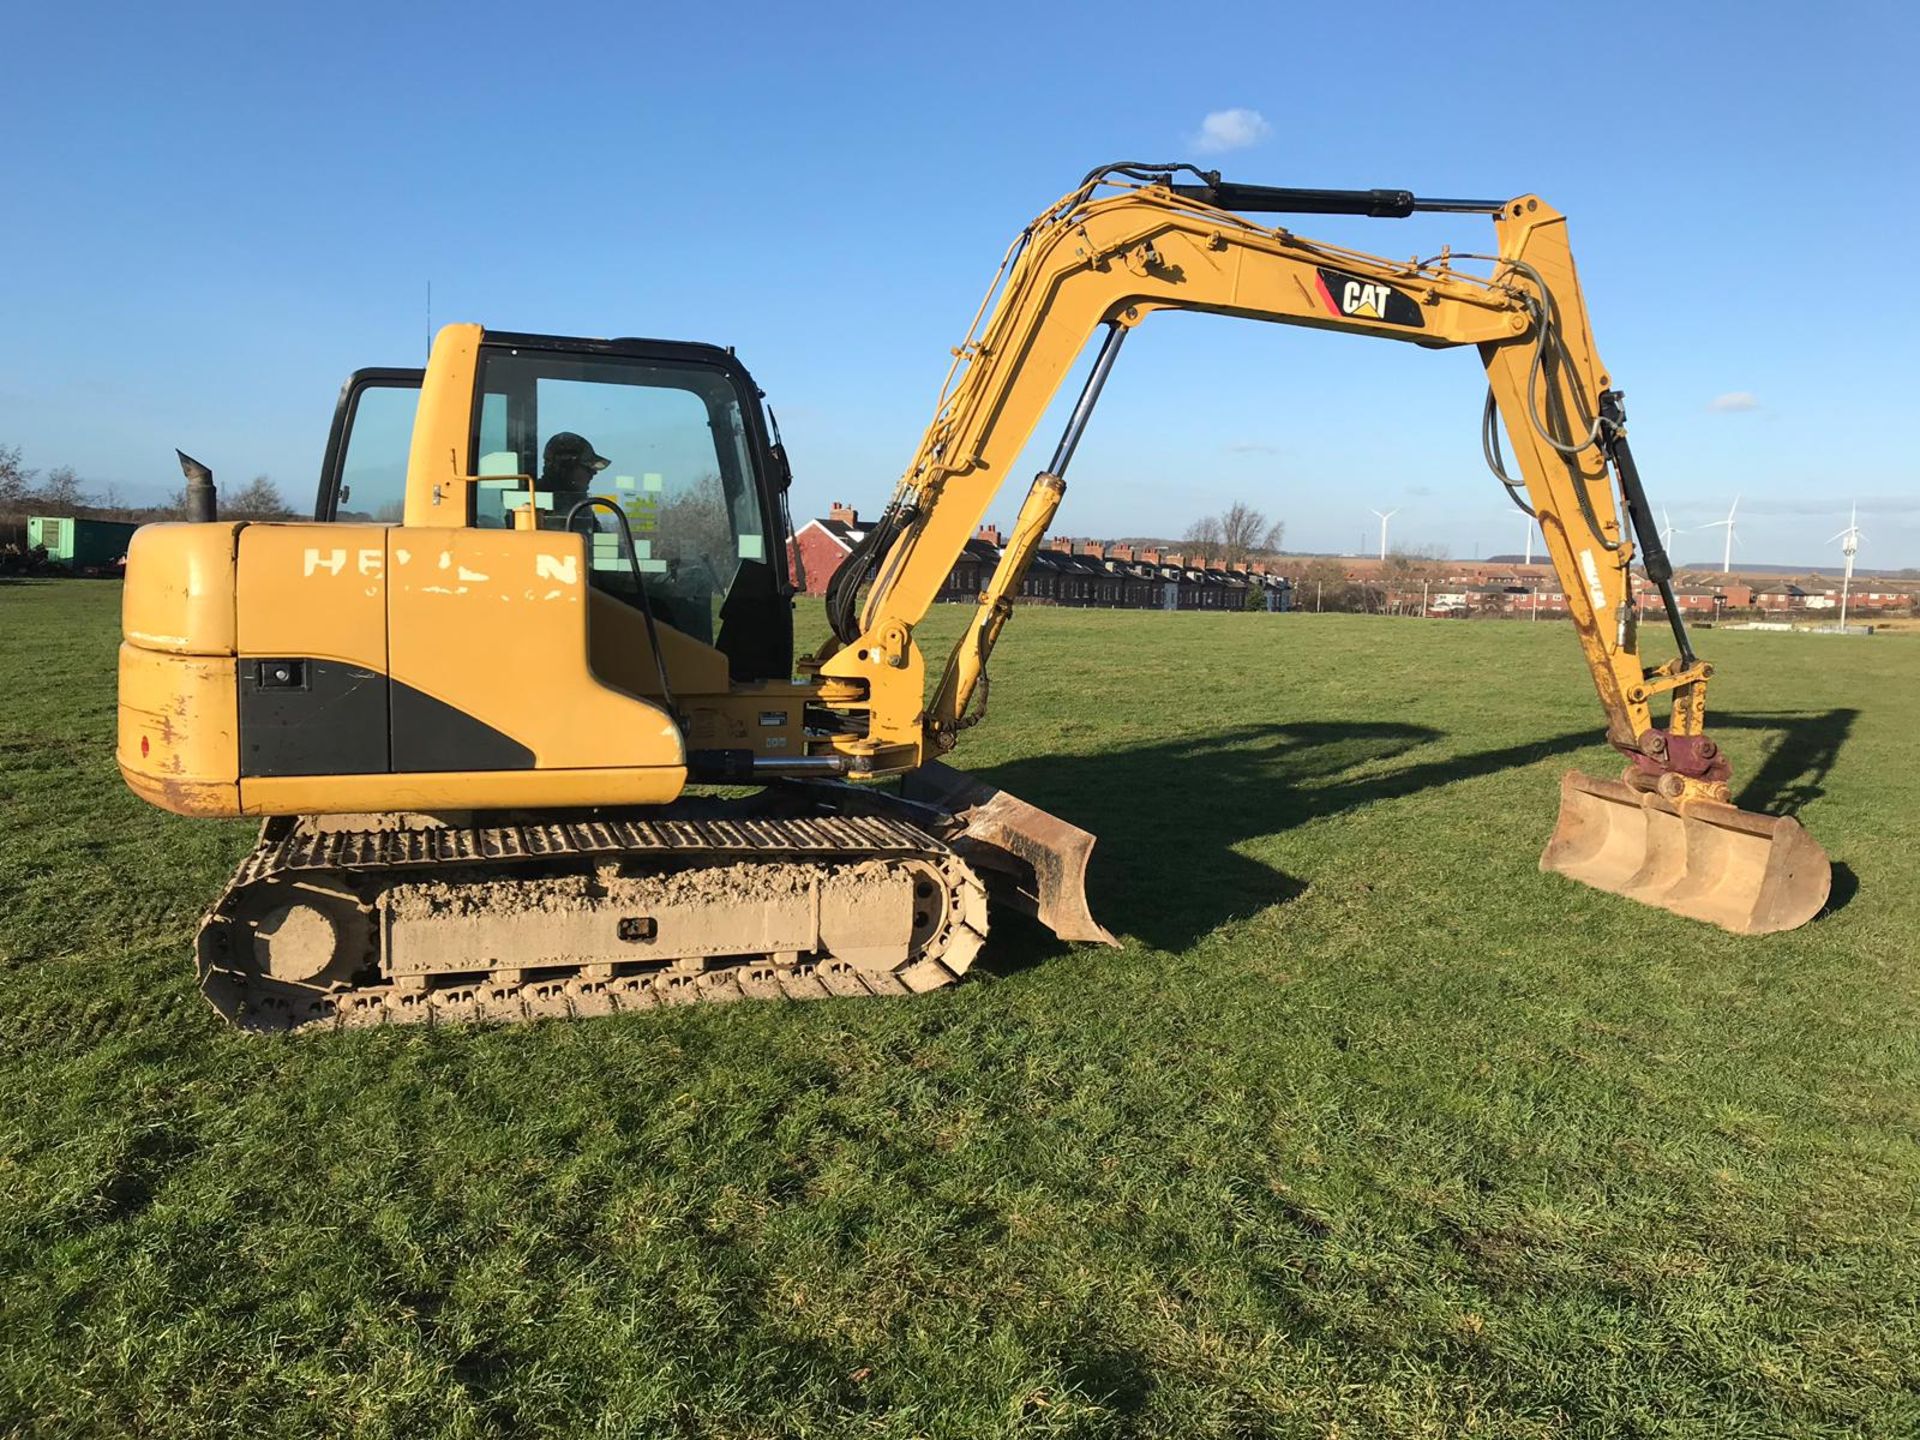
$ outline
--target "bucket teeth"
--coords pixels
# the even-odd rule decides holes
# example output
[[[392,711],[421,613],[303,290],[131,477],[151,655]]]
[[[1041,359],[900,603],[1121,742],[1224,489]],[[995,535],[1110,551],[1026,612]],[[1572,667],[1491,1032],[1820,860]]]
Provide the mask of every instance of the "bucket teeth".
[[[1540,859],[1541,870],[1560,873],[1587,885],[1741,934],[1759,934],[1795,928],[1813,918],[1826,903],[1831,881],[1830,861],[1823,850],[1792,817],[1763,815],[1712,802],[1671,802],[1620,783],[1569,772],[1562,779],[1562,802],[1557,824]]]

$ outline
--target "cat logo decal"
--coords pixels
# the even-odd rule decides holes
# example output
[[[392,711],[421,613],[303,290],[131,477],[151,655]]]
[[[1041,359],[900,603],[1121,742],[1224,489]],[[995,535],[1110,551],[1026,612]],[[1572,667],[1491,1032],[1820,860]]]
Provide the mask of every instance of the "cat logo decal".
[[[1368,320],[1412,328],[1424,328],[1424,318],[1418,306],[1412,299],[1383,282],[1365,280],[1338,270],[1318,268],[1316,272],[1316,289],[1330,314],[1343,319]]]

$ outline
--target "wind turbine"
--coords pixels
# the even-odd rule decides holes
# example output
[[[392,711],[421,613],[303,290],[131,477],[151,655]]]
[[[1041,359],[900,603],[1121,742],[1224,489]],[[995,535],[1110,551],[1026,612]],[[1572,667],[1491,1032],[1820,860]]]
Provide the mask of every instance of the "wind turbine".
[[[1844,561],[1842,602],[1839,625],[1842,632],[1846,630],[1850,585],[1861,533],[1857,525],[1857,504],[1851,508],[1849,527],[1830,538],[1828,543],[1841,542]]]
[[[1383,562],[1387,557],[1387,545],[1388,523],[1391,517],[1400,512],[1398,508],[1385,512],[1374,510],[1369,511],[1380,519],[1381,525],[1380,552],[1380,558]]]
[[[1673,547],[1673,540],[1675,535],[1683,532],[1674,527],[1668,512],[1664,506],[1662,512],[1662,529],[1661,534],[1663,547],[1671,554]]]
[[[1736,493],[1726,520],[1705,522],[1697,528],[1703,529],[1721,527],[1725,527],[1726,532],[1723,559],[1723,573],[1730,573],[1731,565],[1731,555],[1734,539],[1734,521],[1739,497]]]

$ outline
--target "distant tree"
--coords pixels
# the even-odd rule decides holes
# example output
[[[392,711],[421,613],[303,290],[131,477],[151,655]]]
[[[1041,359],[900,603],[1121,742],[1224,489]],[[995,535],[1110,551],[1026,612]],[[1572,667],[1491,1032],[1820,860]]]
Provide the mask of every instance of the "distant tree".
[[[255,477],[236,493],[222,501],[219,507],[222,518],[249,520],[281,520],[293,518],[293,512],[269,476],[263,474]],[[184,494],[178,497],[179,508],[184,512]]]
[[[57,514],[70,512],[86,504],[84,486],[72,466],[62,465],[48,472],[44,480],[35,490],[33,496],[34,503],[44,510]]]
[[[1295,573],[1295,608],[1342,612],[1366,609],[1366,590],[1347,580],[1344,564],[1328,556],[1307,560]]]
[[[1270,520],[1259,510],[1241,501],[1235,501],[1214,521],[1219,531],[1219,558],[1230,564],[1242,562],[1254,556],[1278,551],[1284,532],[1284,523]]]
[[[32,492],[32,483],[37,472],[23,465],[21,447],[0,445],[0,511],[24,509]]]
[[[1383,608],[1398,615],[1407,604],[1410,588],[1419,585],[1419,567],[1413,558],[1402,549],[1394,548],[1381,567],[1380,578],[1383,589]]]
[[[1190,524],[1182,538],[1189,559],[1198,558],[1210,565],[1220,554],[1223,538],[1219,517],[1206,516]]]
[[[1255,556],[1272,553],[1279,549],[1284,532],[1283,523],[1269,520],[1262,512],[1242,501],[1236,501],[1220,514],[1204,516],[1188,526],[1181,542],[1186,554],[1208,565],[1241,563]]]
[[[732,527],[718,475],[712,475],[693,485],[672,491],[653,516],[634,526],[636,544],[643,540],[651,541],[651,557],[696,566],[702,563],[715,568],[736,552]]]

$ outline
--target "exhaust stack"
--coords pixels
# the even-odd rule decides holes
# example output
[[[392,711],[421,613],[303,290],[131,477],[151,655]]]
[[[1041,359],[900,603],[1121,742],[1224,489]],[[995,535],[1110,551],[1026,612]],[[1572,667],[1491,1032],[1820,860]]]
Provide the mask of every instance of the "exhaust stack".
[[[213,481],[213,471],[201,463],[176,448],[176,455],[187,481],[184,494],[186,518],[189,522],[208,523],[217,520],[217,496]]]

